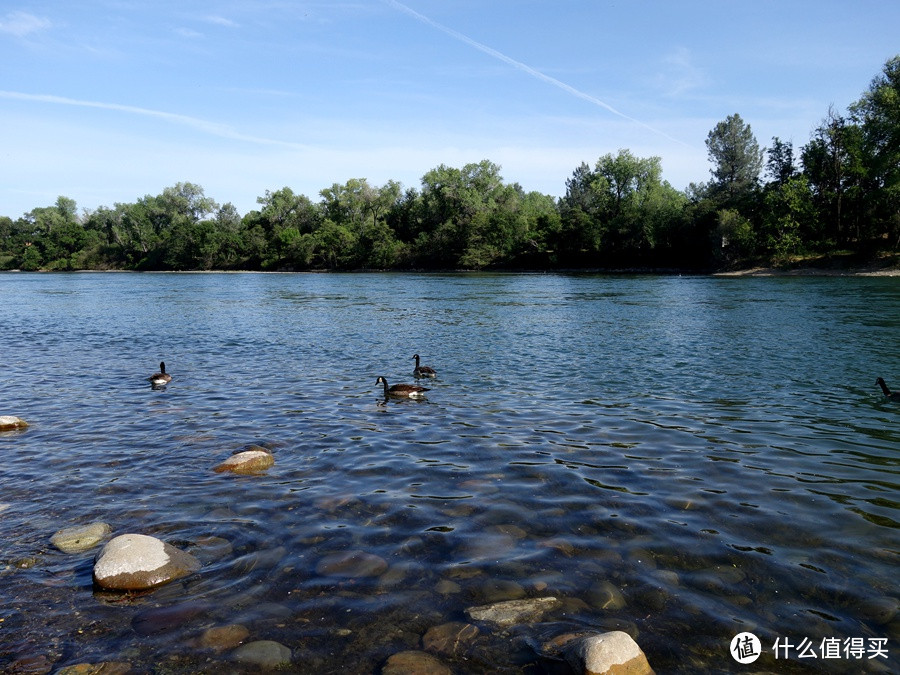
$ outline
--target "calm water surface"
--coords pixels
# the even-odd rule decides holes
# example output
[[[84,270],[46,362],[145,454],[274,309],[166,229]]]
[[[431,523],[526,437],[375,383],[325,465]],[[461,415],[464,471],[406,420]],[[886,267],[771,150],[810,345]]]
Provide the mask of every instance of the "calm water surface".
[[[225,672],[238,667],[197,642],[207,628],[237,623],[249,628],[249,640],[276,640],[291,648],[296,672],[376,673],[392,653],[417,648],[430,627],[463,619],[470,606],[520,597],[556,596],[565,604],[536,624],[482,634],[445,662],[456,672],[567,673],[566,666],[539,654],[542,641],[572,630],[625,630],[637,639],[657,672],[737,671],[727,652],[732,635],[749,629],[761,638],[767,653],[752,668],[779,672],[895,670],[900,662],[897,565],[900,548],[900,402],[885,401],[873,381],[879,374],[900,389],[900,281],[893,278],[705,278],[538,275],[282,274],[0,274],[0,414],[16,414],[32,424],[25,432],[0,433],[0,670],[36,665],[50,671],[79,662],[127,661],[143,672]],[[124,599],[95,592],[90,578],[95,553],[63,554],[48,543],[56,530],[97,520],[111,524],[114,533],[152,534],[197,555],[202,571],[141,597]],[[770,646],[778,638],[888,638],[889,659],[775,661]],[[414,352],[439,372],[425,401],[384,402],[375,378],[411,383]],[[277,462],[264,476],[214,474],[212,467],[248,444],[265,445]],[[379,557],[387,568],[335,573],[328,562],[356,551]],[[152,390],[146,379],[163,359],[175,380],[163,390]]]

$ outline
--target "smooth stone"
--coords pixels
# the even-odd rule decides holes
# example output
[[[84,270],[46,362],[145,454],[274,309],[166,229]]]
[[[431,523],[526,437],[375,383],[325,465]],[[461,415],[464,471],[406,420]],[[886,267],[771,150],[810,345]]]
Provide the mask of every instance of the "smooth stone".
[[[451,675],[451,669],[436,657],[423,651],[411,650],[397,653],[389,657],[382,669],[382,675]]]
[[[208,629],[199,637],[199,644],[201,647],[220,651],[235,648],[244,642],[250,633],[249,629],[243,625],[239,624],[230,624],[230,625],[214,627]]]
[[[0,417],[0,431],[5,431],[19,429],[25,429],[28,425],[26,421],[20,418],[15,416],[4,415]]]
[[[601,581],[593,584],[587,593],[589,602],[596,608],[615,611],[624,608],[627,604],[620,590],[608,581]]]
[[[134,631],[139,635],[146,636],[179,628],[198,616],[209,610],[209,606],[203,603],[188,602],[166,607],[155,607],[138,612],[133,618],[131,624]]]
[[[653,675],[653,671],[640,647],[627,633],[620,631],[613,631],[574,640],[565,647],[565,657],[575,672],[587,675]]]
[[[382,557],[361,551],[349,551],[326,556],[317,564],[316,573],[327,576],[335,576],[349,578],[378,576],[384,573],[388,568],[388,564]]]
[[[441,595],[451,595],[459,593],[462,591],[462,587],[457,583],[447,579],[440,579],[435,586],[435,591]]]
[[[900,600],[894,597],[884,596],[885,597],[869,598],[864,600],[859,604],[858,608],[860,612],[864,617],[877,625],[886,625],[895,617],[900,609]]]
[[[429,629],[423,637],[422,642],[424,649],[431,652],[436,652],[450,656],[454,655],[477,637],[480,631],[476,626],[462,622],[449,622]]]
[[[284,667],[290,664],[292,659],[292,654],[290,649],[281,643],[270,640],[259,640],[240,646],[231,653],[232,658],[241,663],[266,669],[272,669]]]
[[[486,603],[492,603],[507,600],[517,600],[525,597],[526,593],[525,589],[515,581],[499,579],[490,579],[481,586],[480,593],[482,601]]]
[[[201,567],[200,563],[195,557],[168,544],[154,537],[138,534],[126,534],[116,537],[107,543],[97,556],[93,572],[94,581],[102,588],[114,590],[141,590],[153,588],[198,571]]]
[[[526,623],[536,622],[547,612],[556,609],[563,604],[556,597],[541,597],[537,598],[506,601],[482,606],[468,608],[464,611],[470,620],[488,623],[503,627]]]
[[[561,553],[567,557],[572,557],[576,552],[575,546],[564,538],[556,537],[540,542],[539,546],[546,548],[555,550]]]
[[[64,667],[56,671],[55,675],[126,675],[133,672],[131,664],[127,662],[102,662],[95,664],[82,663]]]
[[[227,472],[244,475],[249,474],[255,474],[264,471],[274,465],[274,458],[272,454],[264,450],[248,450],[233,455],[213,469],[216,473]]]
[[[112,530],[108,524],[101,522],[96,522],[86,525],[69,527],[56,532],[50,539],[50,543],[64,553],[78,553],[86,551],[97,545]]]
[[[221,537],[213,536],[202,536],[194,540],[191,548],[192,554],[196,556],[202,563],[209,563],[221,560],[231,555],[233,551],[233,547],[230,541]]]

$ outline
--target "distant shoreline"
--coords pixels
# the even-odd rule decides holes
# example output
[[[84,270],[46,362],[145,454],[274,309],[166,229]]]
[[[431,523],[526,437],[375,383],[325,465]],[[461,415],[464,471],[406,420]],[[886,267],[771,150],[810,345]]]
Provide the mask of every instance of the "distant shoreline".
[[[811,267],[804,267],[785,269],[766,267],[754,267],[745,269],[712,273],[712,276],[723,277],[776,277],[799,276],[835,277],[850,276],[887,277],[895,277],[900,276],[900,268],[896,267],[877,269],[867,269],[863,268],[857,269],[827,269]]]

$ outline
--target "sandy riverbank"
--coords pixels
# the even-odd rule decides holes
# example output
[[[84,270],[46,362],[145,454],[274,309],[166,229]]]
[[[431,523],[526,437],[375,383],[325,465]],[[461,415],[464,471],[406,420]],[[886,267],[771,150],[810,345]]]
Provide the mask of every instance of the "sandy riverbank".
[[[900,276],[900,254],[886,254],[861,261],[857,256],[832,256],[820,258],[797,260],[783,266],[760,266],[728,271],[716,272],[715,276],[886,276],[893,277]]]

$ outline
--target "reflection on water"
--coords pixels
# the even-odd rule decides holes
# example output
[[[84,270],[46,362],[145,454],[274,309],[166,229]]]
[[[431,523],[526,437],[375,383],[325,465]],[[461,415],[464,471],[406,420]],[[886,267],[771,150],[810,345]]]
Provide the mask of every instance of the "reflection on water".
[[[900,321],[900,287],[894,279],[738,279],[526,275],[2,274],[0,414],[16,414],[32,424],[26,432],[0,432],[0,598],[0,669],[38,657],[52,670],[78,662],[128,661],[156,672],[210,672],[229,658],[201,641],[208,628],[240,623],[251,640],[276,640],[289,647],[305,672],[377,672],[391,653],[418,648],[429,627],[464,619],[465,608],[498,600],[554,595],[564,606],[537,624],[498,634],[484,630],[462,653],[441,657],[458,672],[566,672],[565,666],[539,655],[540,642],[572,630],[623,629],[634,635],[657,671],[732,668],[725,651],[733,635],[749,629],[768,647],[778,638],[890,638],[891,658],[852,662],[854,671],[895,666],[898,653],[898,404],[884,400],[873,381],[880,374],[900,388],[900,352],[893,347]],[[108,522],[115,533],[149,533],[194,553],[204,563],[200,573],[127,602],[93,592],[92,554],[64,555],[48,543],[58,529],[95,520]],[[211,468],[250,442],[270,448],[277,463],[263,476],[216,475]],[[438,371],[425,400],[386,400],[376,378],[412,383],[415,352]],[[769,650],[761,669],[847,671],[848,662],[774,661]],[[173,381],[153,390],[146,379],[163,358]]]

